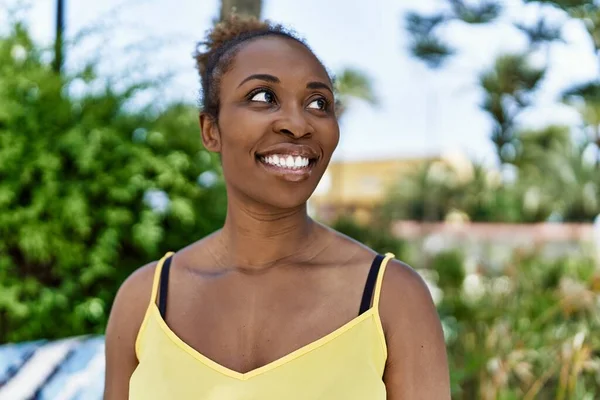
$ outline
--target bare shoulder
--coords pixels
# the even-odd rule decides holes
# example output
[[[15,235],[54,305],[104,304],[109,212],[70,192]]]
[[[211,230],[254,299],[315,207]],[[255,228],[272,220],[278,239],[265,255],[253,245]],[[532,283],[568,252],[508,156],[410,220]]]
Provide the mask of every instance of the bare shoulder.
[[[406,336],[406,328],[410,327],[410,331],[416,333],[415,337],[419,337],[420,331],[429,331],[434,328],[438,329],[440,322],[430,292],[423,278],[410,266],[396,259],[390,259],[387,265],[382,284],[380,306],[380,312],[384,326],[388,328],[386,334],[391,337],[398,335]]]
[[[396,259],[390,259],[387,265],[382,286],[382,298],[381,303],[383,307],[389,306],[397,310],[398,305],[404,308],[412,309],[416,307],[424,307],[428,308],[433,307],[432,299],[428,288],[424,280],[418,272],[408,265]]]
[[[448,364],[443,331],[437,312],[428,288],[424,280],[416,271],[406,264],[392,259],[388,263],[383,279],[379,309],[385,334],[388,351],[388,358],[384,378],[390,399],[416,398],[420,399],[450,399],[450,389]]]
[[[141,325],[142,320],[150,301],[154,274],[158,262],[154,261],[135,270],[121,285],[117,293],[112,306],[107,332],[111,329],[111,321],[120,320],[117,328],[121,331],[129,327],[133,327]]]
[[[129,386],[129,380],[138,363],[135,348],[135,342],[147,308],[150,303],[154,273],[158,262],[152,262],[136,270],[123,282],[118,291],[112,306],[105,336],[105,350],[106,364],[104,392],[104,400],[118,400],[128,398]]]

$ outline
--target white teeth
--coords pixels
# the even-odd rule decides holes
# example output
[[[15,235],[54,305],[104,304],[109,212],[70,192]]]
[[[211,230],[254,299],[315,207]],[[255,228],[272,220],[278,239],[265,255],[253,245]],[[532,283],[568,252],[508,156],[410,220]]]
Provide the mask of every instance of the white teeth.
[[[262,158],[263,162],[273,165],[285,168],[296,169],[303,168],[309,165],[310,163],[309,159],[305,157],[300,156],[284,155],[271,155]]]

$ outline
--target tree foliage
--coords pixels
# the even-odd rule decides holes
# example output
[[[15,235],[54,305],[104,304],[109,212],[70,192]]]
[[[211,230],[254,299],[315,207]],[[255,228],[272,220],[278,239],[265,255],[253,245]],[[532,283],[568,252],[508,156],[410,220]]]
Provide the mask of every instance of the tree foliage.
[[[94,64],[58,76],[45,61],[45,51],[34,43],[23,25],[15,24],[7,35],[0,37],[0,342],[46,337],[51,338],[103,331],[110,306],[119,285],[134,269],[216,229],[223,221],[225,209],[225,196],[218,160],[200,145],[195,106],[174,103],[161,112],[133,106],[136,95],[156,87],[156,82],[120,83],[118,87],[96,77]]]
[[[492,0],[484,0],[477,2],[474,5],[463,0],[449,0],[453,12],[457,19],[469,24],[483,24],[491,22],[497,19],[500,15],[503,9],[500,2]]]
[[[441,13],[428,16],[422,15],[415,12],[408,12],[405,17],[406,27],[411,36],[410,51],[412,55],[426,63],[431,68],[439,68],[450,56],[454,55],[456,51],[445,41],[440,37],[434,33],[436,28],[446,22],[448,19],[445,14]]]
[[[529,107],[535,106],[535,95],[543,83],[549,68],[549,45],[554,42],[563,42],[562,29],[564,22],[570,19],[580,20],[588,34],[593,51],[600,58],[600,5],[594,2],[575,0],[527,0],[526,3],[555,7],[565,12],[563,20],[551,21],[541,12],[535,22],[526,24],[517,21],[512,24],[527,37],[529,45],[525,51],[498,55],[491,66],[479,72],[478,83],[482,96],[480,107],[490,117],[491,125],[490,137],[502,168],[513,170],[516,181],[504,182],[495,190],[483,186],[475,179],[468,185],[454,185],[452,180],[432,186],[426,179],[430,171],[442,168],[429,165],[405,184],[420,188],[408,194],[397,187],[390,196],[406,204],[418,205],[422,199],[423,209],[409,213],[412,218],[443,219],[454,209],[467,214],[469,219],[476,220],[483,216],[492,221],[532,222],[553,219],[572,221],[591,221],[600,211],[597,199],[600,195],[599,169],[600,165],[600,76],[590,82],[580,83],[564,90],[559,100],[575,108],[581,116],[583,129],[550,126],[532,130],[522,125],[519,118]],[[502,15],[502,8],[493,6],[490,2],[482,3],[467,12],[459,2],[445,0],[447,8],[433,15],[423,15],[411,12],[406,15],[407,29],[413,39],[412,54],[431,67],[438,68],[452,55],[458,52],[449,44],[438,39],[440,30],[450,22],[458,20],[468,24],[483,24],[494,21]],[[466,201],[472,192],[471,185],[487,191],[476,204]],[[532,56],[546,49],[546,65],[540,67],[531,63]],[[438,191],[440,199],[449,199],[446,204],[426,199],[436,197],[425,193],[426,182],[430,190]],[[421,48],[421,54],[417,50],[420,43],[434,43],[438,48]],[[510,205],[511,209],[493,210],[495,206],[506,207]],[[595,165],[588,160],[595,151]],[[480,17],[467,17],[478,13]],[[387,208],[395,206],[390,202]]]
[[[334,89],[336,100],[336,114],[340,119],[345,113],[352,99],[364,101],[373,106],[377,106],[379,103],[377,96],[373,87],[373,83],[370,77],[364,72],[358,69],[351,67],[346,67],[341,70],[334,80]]]
[[[554,23],[550,23],[547,19],[542,17],[536,23],[529,25],[517,22],[513,25],[527,36],[530,48],[535,48],[553,42],[564,42],[562,35],[562,25]]]
[[[492,68],[480,74],[480,85],[483,90],[483,101],[481,107],[491,118],[493,124],[491,138],[495,146],[499,160],[504,163],[513,162],[514,154],[512,150],[517,144],[518,137],[515,133],[517,128],[515,121],[519,114],[531,104],[531,93],[538,87],[545,75],[545,69],[536,68],[531,66],[526,54],[507,54],[497,58]]]
[[[476,164],[465,158],[447,157],[423,165],[417,170],[392,185],[386,200],[378,210],[383,220],[397,220],[444,221],[458,218],[465,221],[527,223],[548,221],[591,222],[600,212],[600,177],[594,164],[584,155],[587,146],[585,142],[578,144],[572,140],[571,130],[564,126],[549,126],[545,128],[518,131],[515,135],[520,138],[516,147],[513,163],[508,169],[514,172],[515,177],[511,179],[504,178],[498,171]]]
[[[469,24],[483,24],[493,22],[500,16],[503,9],[501,2],[493,0],[486,0],[472,4],[462,0],[446,0],[449,10],[428,15],[411,12],[405,14],[406,29],[410,35],[410,52],[417,58],[426,63],[429,67],[434,69],[442,67],[449,58],[457,53],[451,44],[442,38],[439,29],[448,23],[457,21]]]

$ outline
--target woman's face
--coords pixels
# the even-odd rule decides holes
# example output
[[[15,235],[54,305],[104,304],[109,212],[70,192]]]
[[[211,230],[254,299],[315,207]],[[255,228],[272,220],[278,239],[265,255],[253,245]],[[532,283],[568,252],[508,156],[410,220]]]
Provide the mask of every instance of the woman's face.
[[[234,58],[232,64],[222,77],[220,88],[220,109],[217,125],[203,121],[203,130],[209,129],[212,133],[203,131],[204,138],[208,134],[218,138],[215,150],[221,153],[223,170],[230,195],[282,209],[297,207],[305,203],[315,189],[327,166],[339,139],[339,128],[335,114],[331,82],[324,68],[311,52],[301,44],[289,39],[276,37],[268,37],[253,40],[243,45]]]

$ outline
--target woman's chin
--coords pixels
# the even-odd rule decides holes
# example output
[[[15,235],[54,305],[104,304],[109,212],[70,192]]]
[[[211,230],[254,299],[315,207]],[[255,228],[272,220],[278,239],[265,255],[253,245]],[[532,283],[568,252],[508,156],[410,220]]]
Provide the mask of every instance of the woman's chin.
[[[259,203],[267,207],[265,208],[280,210],[295,210],[306,207],[306,204],[310,196],[310,193],[303,195],[297,192],[279,193],[261,193],[257,199]]]
[[[283,210],[292,210],[301,208],[306,206],[308,198],[303,198],[299,199],[296,195],[294,198],[286,199],[282,198],[274,199],[270,199],[269,205],[275,208]]]

